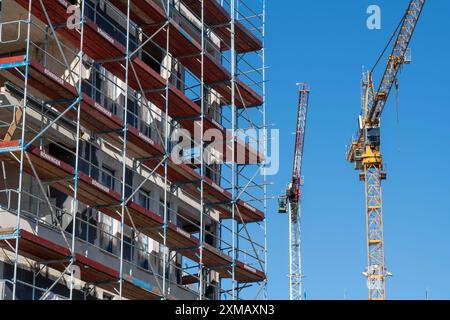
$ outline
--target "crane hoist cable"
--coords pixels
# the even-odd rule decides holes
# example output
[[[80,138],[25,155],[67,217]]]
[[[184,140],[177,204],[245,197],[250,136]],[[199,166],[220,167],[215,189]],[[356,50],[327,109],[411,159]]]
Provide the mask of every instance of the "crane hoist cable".
[[[397,35],[400,28],[404,22],[406,16],[406,12],[405,14],[400,21],[394,32],[392,34],[388,42],[383,50],[379,56],[376,62],[372,68],[370,72],[373,74],[374,70],[375,70],[379,63],[382,59],[389,48],[396,35]]]

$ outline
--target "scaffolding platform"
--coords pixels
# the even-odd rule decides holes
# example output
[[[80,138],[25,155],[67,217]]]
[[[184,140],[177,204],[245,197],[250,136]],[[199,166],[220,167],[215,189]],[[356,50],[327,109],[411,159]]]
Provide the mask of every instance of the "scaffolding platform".
[[[215,183],[210,178],[206,177],[204,179],[204,189],[206,197],[211,203],[220,203],[216,205],[221,215],[221,219],[231,219],[232,217],[231,205],[232,197],[231,193],[226,190]],[[196,194],[199,194],[200,182],[200,175],[194,170],[188,166],[181,164],[183,165],[171,166],[168,175],[173,181],[177,181]],[[235,220],[245,223],[262,221],[264,218],[264,213],[242,200],[237,200],[237,206],[238,210],[235,214]],[[197,181],[194,184],[193,181]]]
[[[85,94],[83,94],[81,106],[82,110],[80,114],[82,126],[94,132],[106,132],[102,137],[113,145],[120,146],[121,139],[122,120]],[[68,102],[74,100],[77,95],[76,88],[36,61],[32,59],[29,63],[28,78],[29,85],[44,95],[41,99],[51,99],[57,101],[64,100]],[[128,132],[129,148],[135,157],[146,158],[150,157],[161,158],[164,154],[164,148],[132,126],[128,126]],[[200,178],[200,174],[186,164],[176,164],[170,159],[168,177],[172,183],[183,185],[181,187],[197,195]],[[232,195],[209,179],[205,178],[205,197],[209,203],[221,202],[223,205],[218,206],[222,218],[227,219],[231,218],[231,211],[228,204],[232,201]],[[236,214],[234,219],[244,222],[255,222],[264,220],[264,215],[262,211],[258,210],[242,200],[238,200],[237,204],[241,215]],[[21,76],[17,69],[8,69],[8,71],[16,77],[9,79],[18,86]],[[150,168],[155,168],[160,160],[149,160],[145,162]],[[76,120],[77,113],[75,109],[68,111],[68,115],[72,120]],[[62,112],[67,108],[67,104],[53,105]],[[164,175],[163,166],[156,169],[159,174]],[[12,148],[4,150],[11,151],[17,150],[17,145]],[[236,147],[243,144],[236,142]]]
[[[88,56],[97,61],[105,61],[103,66],[123,81],[125,81],[125,70],[123,64],[127,49],[88,18],[85,17],[84,26],[85,24],[84,50]],[[129,77],[129,85],[138,92],[142,88],[146,93],[147,98],[163,111],[165,111],[166,103],[165,94],[166,80],[143,61],[135,55],[131,60],[136,74],[132,72]],[[200,115],[200,108],[173,85],[169,87],[169,115],[173,118],[191,118]],[[53,25],[65,25],[69,3],[55,0],[49,0],[46,4],[46,12],[39,3],[33,2],[32,14],[44,23],[48,25],[47,13]],[[238,96],[243,98],[236,100],[236,106],[249,107],[261,105],[264,99],[242,82],[237,80]],[[172,32],[174,38],[170,43],[188,41],[182,46],[195,47],[197,51],[197,56],[186,56],[185,59],[191,60],[190,65],[195,64],[199,65],[199,56],[201,48],[190,41],[181,33]],[[75,28],[56,28],[56,32],[60,34],[75,47],[80,48],[80,34]],[[215,85],[215,89],[222,94],[230,101],[231,97],[231,85],[226,82],[220,81]],[[224,131],[218,124],[205,117],[205,130],[212,128]],[[220,68],[210,59],[210,66],[216,66],[215,73],[220,72],[225,78],[231,78],[224,68]],[[14,0],[24,7],[28,9],[28,0]],[[168,32],[158,32],[153,40],[157,40]],[[199,66],[193,69],[197,71],[199,77]],[[158,6],[152,4],[153,11]],[[205,75],[212,73],[205,70]],[[160,39],[164,45],[166,40]]]
[[[67,177],[75,175],[75,169],[68,164],[48,154],[36,147],[30,146],[28,151],[33,167],[29,161],[24,162],[24,171],[33,176],[33,168],[42,180],[56,181],[50,185],[69,196],[73,196],[73,180],[67,181]],[[84,173],[79,171],[78,188],[78,197],[81,202],[95,208],[101,208],[101,211],[115,219],[121,221],[120,211],[121,201],[120,195]],[[158,242],[162,241],[161,231],[165,225],[162,217],[151,211],[144,208],[136,203],[131,201],[126,204],[127,211],[124,218],[126,224],[137,229],[145,235]],[[172,250],[176,251],[194,261],[199,263],[199,249],[200,241],[192,235],[178,227],[173,223],[169,222],[167,226],[167,234],[166,245]],[[210,245],[204,243],[203,258],[204,265],[216,271],[224,278],[230,278],[232,258]],[[265,280],[264,272],[255,269],[239,261],[235,261],[235,277],[241,282],[255,282]],[[12,164],[18,165],[17,161],[8,156]],[[5,160],[5,154],[0,159]]]
[[[125,56],[125,48],[86,17],[85,22],[85,34],[84,49],[87,55],[97,61],[106,61],[103,66],[123,81],[125,81],[125,69],[123,65],[123,60]],[[142,87],[147,99],[156,105],[162,112],[166,112],[166,101],[165,94],[166,80],[138,57],[133,57],[131,61],[135,72],[130,72],[129,83],[130,87],[139,92]],[[196,123],[201,113],[201,108],[173,85],[169,86],[169,116],[179,122],[183,128],[187,129],[193,137],[196,133]],[[54,23],[60,23],[66,12],[66,6],[57,0],[50,0],[53,5],[48,9],[47,13]],[[71,44],[78,48],[80,44],[80,35],[76,29],[59,28],[55,30],[63,35]],[[263,161],[263,155],[238,138],[236,144],[235,150],[239,150],[238,146],[244,143],[246,159],[256,159],[259,163]],[[217,130],[226,138],[227,133],[224,127],[212,118],[204,116],[204,132],[210,129]],[[34,2],[32,13],[43,22],[48,23],[41,5]],[[237,94],[238,97],[246,92],[252,92],[249,87],[242,83]],[[224,143],[220,151],[223,155],[227,154],[226,149],[232,147]],[[14,0],[23,6],[28,6],[27,0]],[[229,84],[222,83],[218,86],[229,86]],[[235,155],[235,161],[239,155]]]
[[[204,13],[205,23],[214,30],[214,32],[218,33],[224,43],[223,47],[224,51],[230,49],[231,37],[231,31],[229,26],[231,19],[230,13],[216,0],[204,0]],[[243,53],[261,50],[263,46],[262,41],[257,38],[253,33],[240,22],[236,19],[235,24],[235,41],[236,51],[239,53]],[[199,17],[201,16],[201,0],[182,0],[183,3],[193,12]]]
[[[44,99],[50,99],[54,101],[60,101],[60,103],[54,103],[53,106],[61,112],[65,111],[78,94],[76,88],[58,76],[35,60],[31,60],[28,68],[29,82],[30,86],[42,94],[39,98]],[[120,143],[118,132],[122,130],[123,124],[121,119],[110,111],[103,107],[83,92],[81,103],[81,111],[80,116],[83,127],[94,133],[103,133],[103,137],[112,144],[118,146]],[[151,139],[142,135],[135,127],[129,127],[130,140],[137,144],[130,144],[130,150],[138,157],[146,157],[163,153],[163,148]],[[9,69],[8,71],[16,78],[8,77],[11,82],[20,87],[21,74],[15,69]],[[74,108],[67,112],[68,117],[72,120],[76,121],[77,113]]]
[[[167,36],[169,33],[169,52],[193,73],[197,78],[201,79],[201,44],[186,33],[179,24],[175,22],[171,17],[168,24],[171,32],[167,32],[167,26],[165,26],[167,19],[166,15],[163,9],[152,0],[144,0],[140,1],[132,2],[130,13],[131,19],[141,27],[153,41],[163,48],[165,48],[167,43]],[[204,79],[205,83],[218,92],[230,105],[231,101],[231,73],[216,59],[209,53],[205,51],[203,64],[204,70]],[[238,78],[236,82],[239,98],[236,102],[237,107],[252,107],[261,105],[263,101],[262,97],[260,96]],[[123,0],[114,0],[109,1],[118,8],[122,13],[127,14],[127,1]]]
[[[65,268],[64,264],[56,262],[65,260],[71,256],[70,250],[66,248],[23,229],[18,231],[19,239],[19,250],[28,258],[38,262],[56,261],[48,266],[62,272]],[[87,283],[96,283],[98,287],[111,292],[115,292],[118,286],[117,284],[120,278],[119,272],[107,266],[86,257],[76,252],[74,264],[81,268],[80,279]],[[149,284],[145,282],[128,275],[124,276],[123,289],[123,296],[128,299],[149,300],[158,300],[162,298],[158,288],[154,288]],[[13,234],[10,229],[0,229],[0,247],[7,250],[12,251],[11,245],[13,248],[18,235],[15,229]],[[5,237],[11,234],[16,236],[9,237]],[[10,245],[5,242],[8,241]]]

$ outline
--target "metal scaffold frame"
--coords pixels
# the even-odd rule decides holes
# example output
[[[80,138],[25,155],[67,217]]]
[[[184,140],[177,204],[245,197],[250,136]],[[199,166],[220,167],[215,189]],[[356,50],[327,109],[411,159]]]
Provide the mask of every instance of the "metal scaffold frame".
[[[256,108],[261,114],[261,122],[256,124],[255,118],[250,115],[248,109],[245,105],[239,110],[237,106],[237,101],[243,98],[236,82],[237,77],[244,76],[254,73],[259,74],[261,78],[260,82],[252,81],[260,88],[265,102],[265,92],[266,78],[264,41],[265,29],[265,0],[261,1],[260,11],[256,12],[243,1],[237,0],[230,0],[230,12],[235,13],[231,15],[230,27],[231,31],[231,39],[230,50],[232,92],[231,114],[232,142],[242,129],[241,125],[248,125],[251,129],[255,130],[255,128],[262,129],[264,154],[266,154],[267,138],[265,111],[265,103]],[[244,233],[244,237],[250,237],[249,228],[246,223],[239,223],[242,217],[239,208],[236,204],[241,197],[251,188],[262,188],[262,196],[259,200],[250,194],[251,201],[261,201],[265,212],[267,204],[266,191],[267,183],[264,169],[265,163],[257,167],[256,172],[250,170],[250,178],[243,172],[248,172],[248,166],[232,163],[231,168],[231,186],[233,198],[232,205],[232,234],[237,234],[233,239],[232,245],[233,269],[235,264],[235,260],[239,259],[239,255],[241,251],[239,247],[240,235]],[[260,67],[252,67],[250,71],[244,69],[250,65],[246,59],[247,53],[238,53],[236,47],[236,25],[242,21],[247,21],[252,27],[260,32],[262,39],[263,45],[261,49],[257,54],[257,59],[260,59]],[[241,299],[242,291],[250,286],[245,283],[238,283],[233,274],[231,288],[231,299]],[[259,263],[262,269],[267,271],[267,265],[266,234],[264,234],[264,245],[263,258],[258,257]],[[262,297],[267,299],[267,280],[265,280],[256,291],[255,298]],[[255,180],[258,172],[262,172],[263,179],[259,183]],[[259,227],[266,232],[267,225],[265,220],[260,223]],[[260,20],[261,25],[258,29],[253,22],[255,18]],[[251,244],[256,256],[258,254],[254,244]],[[233,149],[232,153],[234,154],[235,143],[232,143]],[[243,13],[247,9],[247,15]]]
[[[114,0],[102,2],[79,0],[71,7],[38,0],[7,0],[12,4],[23,7],[27,13],[27,20],[0,21],[2,29],[17,23],[19,40],[26,43],[22,57],[10,54],[3,58],[1,45],[11,41],[0,38],[0,75],[5,76],[8,90],[21,96],[19,105],[0,106],[0,114],[6,109],[14,116],[7,130],[15,129],[8,140],[0,140],[0,161],[19,168],[18,188],[6,188],[0,192],[7,200],[0,209],[15,215],[15,228],[0,231],[1,251],[12,253],[13,278],[3,280],[12,287],[12,299],[16,299],[22,286],[33,288],[33,298],[48,299],[55,287],[63,283],[68,287],[67,299],[77,299],[76,291],[82,290],[86,298],[97,287],[122,299],[173,299],[179,290],[198,300],[216,298],[237,300],[267,298],[267,196],[266,159],[268,138],[265,112],[266,76],[264,39],[266,0],[233,0],[217,2],[212,0],[148,0],[144,1]],[[98,237],[105,237],[118,244],[119,252],[112,255],[118,262],[117,270],[80,252],[80,244],[95,247],[87,235],[82,239],[80,228],[97,228]],[[193,154],[190,164],[175,165],[171,157],[174,142],[171,138],[177,130],[195,134],[189,141]],[[198,202],[198,216],[191,216],[171,208],[171,200],[184,191]],[[156,203],[160,210],[160,216],[136,200],[146,183],[153,183],[162,189],[162,198],[149,197],[146,201]],[[92,156],[93,150],[120,164],[122,173],[117,177],[103,170]],[[130,271],[137,266],[129,256],[129,250],[147,261],[148,279],[139,279]],[[55,188],[71,199],[70,212],[53,202],[49,194]],[[99,228],[101,223],[92,216],[99,218],[101,213],[118,222],[119,228],[116,234]],[[35,282],[48,267],[52,270],[52,284],[41,289]],[[62,245],[40,238],[41,230],[49,228],[61,237]],[[20,280],[19,271],[25,262],[33,272],[33,284]],[[157,253],[151,253],[139,243],[141,236],[159,243]],[[117,103],[95,81],[112,87],[124,99]],[[71,160],[59,159],[48,150],[50,143],[65,151]],[[53,133],[63,129],[71,139],[73,147],[68,146]],[[146,17],[139,17],[139,6],[145,6],[155,23],[145,24]],[[208,128],[226,134],[222,141],[210,140]],[[77,22],[70,26],[57,11],[64,10]],[[40,192],[29,192],[24,186],[30,179],[37,185]],[[77,269],[82,268],[84,288],[77,288]],[[126,179],[130,172],[140,178],[136,187]],[[145,111],[151,119],[158,118],[147,123],[138,116]],[[44,216],[44,208],[51,213],[51,223]],[[132,228],[132,238],[126,239],[126,228]],[[98,179],[106,176],[110,184],[106,186]],[[84,78],[87,70],[94,75],[92,80]],[[211,15],[212,10],[220,10],[222,17]],[[209,159],[219,153],[222,158],[215,162]],[[25,200],[33,205],[32,209],[22,207]],[[100,148],[105,145],[112,150],[110,154]],[[120,22],[108,20],[112,13]],[[191,231],[184,230],[179,225],[189,225]],[[62,77],[53,70],[65,70]],[[185,52],[176,46],[185,43]],[[23,229],[29,223],[33,231]],[[53,52],[49,50],[49,43],[54,44]],[[182,255],[184,266],[177,262]],[[218,234],[212,229],[216,223]],[[35,117],[41,120],[37,127]]]

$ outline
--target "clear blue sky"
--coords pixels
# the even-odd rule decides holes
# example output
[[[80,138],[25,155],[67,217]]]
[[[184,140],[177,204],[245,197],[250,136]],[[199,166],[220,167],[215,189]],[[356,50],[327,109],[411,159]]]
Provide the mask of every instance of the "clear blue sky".
[[[268,92],[268,120],[281,129],[281,172],[271,179],[274,184],[270,189],[271,195],[278,195],[289,181],[292,168],[293,148],[297,103],[296,82],[309,82],[312,86],[303,171],[305,182],[303,190],[303,251],[304,285],[308,299],[343,299],[346,291],[348,299],[367,299],[366,279],[361,275],[366,265],[364,198],[363,186],[352,166],[345,161],[345,148],[356,129],[360,103],[360,79],[362,66],[371,67],[397,25],[409,0],[269,1],[267,11]],[[424,299],[428,287],[430,299],[450,299],[450,207],[447,202],[450,198],[450,147],[449,123],[450,113],[449,89],[450,53],[450,0],[428,0],[411,45],[413,61],[400,76],[400,122],[397,126],[394,94],[383,114],[382,127],[382,148],[388,172],[388,179],[383,186],[384,197],[385,249],[387,267],[394,276],[388,281],[387,290],[388,299]],[[288,217],[277,214],[276,201],[272,201],[269,208],[269,299],[285,299],[289,298],[288,265]],[[371,4],[378,4],[382,10],[382,30],[372,32],[366,28],[366,9]]]

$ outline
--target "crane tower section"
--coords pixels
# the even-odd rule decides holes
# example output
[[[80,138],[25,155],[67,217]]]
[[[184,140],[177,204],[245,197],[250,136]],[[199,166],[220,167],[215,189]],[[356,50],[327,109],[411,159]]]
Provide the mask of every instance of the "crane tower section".
[[[298,112],[295,145],[294,161],[293,168],[292,180],[288,189],[287,196],[289,200],[290,207],[289,214],[290,240],[290,300],[302,300],[302,275],[301,252],[301,209],[300,204],[301,200],[301,189],[303,182],[301,177],[305,136],[310,89],[308,84],[302,82],[299,86],[299,95]]]

